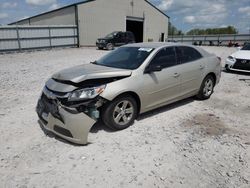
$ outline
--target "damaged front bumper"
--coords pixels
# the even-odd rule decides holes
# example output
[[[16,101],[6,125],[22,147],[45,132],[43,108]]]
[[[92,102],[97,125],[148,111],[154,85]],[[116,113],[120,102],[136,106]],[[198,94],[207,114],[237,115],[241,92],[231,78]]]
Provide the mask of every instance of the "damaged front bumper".
[[[91,116],[92,111],[90,109],[89,112],[87,106],[85,111],[80,112],[75,108],[69,108],[64,106],[59,103],[61,102],[49,98],[43,93],[38,102],[36,109],[41,125],[42,124],[43,128],[54,133],[55,134],[71,142],[78,144],[82,144],[84,145],[88,143],[88,134],[91,128],[96,122],[97,118]]]

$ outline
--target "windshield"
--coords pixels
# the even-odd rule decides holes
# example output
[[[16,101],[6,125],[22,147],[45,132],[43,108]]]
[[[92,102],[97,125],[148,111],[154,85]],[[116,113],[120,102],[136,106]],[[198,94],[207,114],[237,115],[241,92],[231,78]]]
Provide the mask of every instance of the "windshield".
[[[99,60],[95,62],[95,64],[105,66],[117,68],[133,70],[133,69],[137,69],[144,61],[154,49],[152,48],[129,47],[128,47],[121,47],[109,53],[103,57]]]
[[[115,36],[117,36],[115,35],[119,32],[113,32],[105,36],[105,38],[113,38]]]
[[[248,44],[245,44],[241,50],[250,50],[250,43],[246,43]]]

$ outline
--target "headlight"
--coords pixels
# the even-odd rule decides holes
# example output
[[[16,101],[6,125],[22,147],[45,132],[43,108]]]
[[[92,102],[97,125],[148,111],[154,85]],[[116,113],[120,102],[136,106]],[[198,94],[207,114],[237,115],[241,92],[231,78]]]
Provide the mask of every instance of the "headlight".
[[[104,90],[106,86],[107,85],[103,85],[99,86],[90,88],[87,88],[76,90],[69,96],[68,100],[71,101],[77,101],[87,99],[92,99],[101,94]]]
[[[230,61],[236,62],[236,59],[232,56],[230,56],[226,59]]]

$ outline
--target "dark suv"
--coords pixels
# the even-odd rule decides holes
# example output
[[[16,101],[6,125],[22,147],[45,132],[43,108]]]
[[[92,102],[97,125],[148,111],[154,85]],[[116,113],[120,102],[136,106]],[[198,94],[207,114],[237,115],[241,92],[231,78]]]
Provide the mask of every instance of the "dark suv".
[[[107,50],[111,50],[115,47],[113,46],[119,46],[130,43],[134,43],[135,42],[135,38],[133,33],[129,31],[124,32],[120,31],[116,31],[109,34],[103,38],[101,38],[97,39],[96,43],[96,47],[97,45],[98,49],[102,49],[106,48]]]

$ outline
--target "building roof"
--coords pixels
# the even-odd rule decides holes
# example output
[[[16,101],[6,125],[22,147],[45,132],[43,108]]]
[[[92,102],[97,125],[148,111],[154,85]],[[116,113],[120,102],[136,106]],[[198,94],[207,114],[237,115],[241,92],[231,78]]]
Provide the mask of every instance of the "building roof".
[[[168,18],[170,18],[170,17],[158,8],[150,2],[147,0],[144,1],[146,2],[154,8],[160,12],[165,16]]]
[[[15,22],[13,22],[7,25],[14,25],[18,23],[19,22],[24,21],[28,21],[30,19],[35,18],[40,16],[45,15],[49,13],[50,13],[60,10],[71,7],[76,6],[82,4],[89,3],[87,2],[97,1],[95,0],[87,0],[83,1],[76,3],[61,7],[61,8],[56,9],[46,12],[33,16],[19,20]],[[169,18],[169,16],[155,6],[147,0],[143,0],[146,2],[154,8],[160,12],[165,16],[168,18]]]

